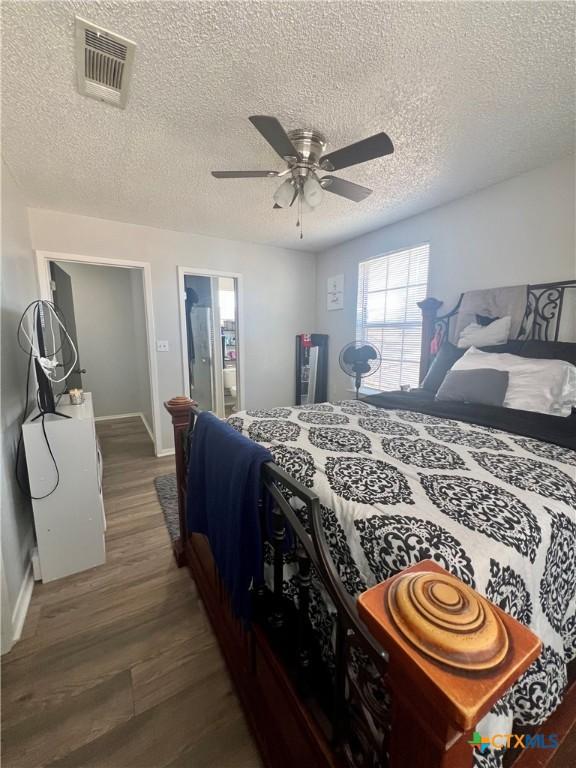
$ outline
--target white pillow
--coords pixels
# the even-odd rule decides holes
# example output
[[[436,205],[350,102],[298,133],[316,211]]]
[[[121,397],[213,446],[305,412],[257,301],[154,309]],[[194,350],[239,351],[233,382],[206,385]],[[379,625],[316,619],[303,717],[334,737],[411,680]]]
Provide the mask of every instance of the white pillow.
[[[491,368],[509,373],[509,383],[504,402],[505,407],[560,416],[570,416],[572,406],[576,406],[576,367],[565,361],[557,360],[526,358],[506,353],[487,353],[472,347],[453,365],[452,370],[472,370],[480,368]]]
[[[476,346],[481,347],[505,344],[508,340],[510,330],[511,320],[511,316],[505,316],[494,321],[486,326],[482,326],[476,323],[472,323],[465,327],[460,334],[457,345],[460,348]]]

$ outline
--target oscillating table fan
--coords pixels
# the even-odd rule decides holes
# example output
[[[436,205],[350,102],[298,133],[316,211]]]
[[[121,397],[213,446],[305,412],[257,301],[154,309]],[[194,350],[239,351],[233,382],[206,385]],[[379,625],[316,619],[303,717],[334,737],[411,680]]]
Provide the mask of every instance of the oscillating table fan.
[[[354,377],[356,393],[356,399],[358,399],[362,378],[372,374],[379,369],[381,362],[380,354],[374,346],[358,341],[346,344],[341,351],[339,357],[339,363],[342,370],[350,376]]]

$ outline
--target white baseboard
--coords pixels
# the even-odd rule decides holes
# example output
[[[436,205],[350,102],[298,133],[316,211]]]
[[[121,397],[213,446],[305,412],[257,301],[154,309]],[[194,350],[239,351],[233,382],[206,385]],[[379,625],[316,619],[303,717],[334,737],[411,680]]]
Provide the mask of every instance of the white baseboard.
[[[12,625],[12,646],[20,639],[31,599],[34,586],[34,580],[32,570],[32,564],[30,560],[13,610],[11,619]]]
[[[173,448],[169,448],[167,449],[163,449],[157,452],[157,456],[159,457],[163,457],[173,455],[175,455],[175,449]]]
[[[133,413],[116,414],[108,416],[101,416],[95,417],[94,421],[105,421],[122,419],[129,418],[142,417],[142,414],[139,412],[131,412]]]
[[[137,415],[139,415],[153,443],[155,442],[153,432],[143,413],[141,413]]]

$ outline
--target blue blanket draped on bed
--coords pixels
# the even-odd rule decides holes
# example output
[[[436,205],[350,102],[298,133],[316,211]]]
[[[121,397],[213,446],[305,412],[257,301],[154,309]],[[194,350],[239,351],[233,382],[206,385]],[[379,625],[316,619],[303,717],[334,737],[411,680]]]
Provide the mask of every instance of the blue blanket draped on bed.
[[[258,502],[261,490],[260,473],[262,464],[273,460],[269,451],[236,431],[229,425],[208,412],[203,412],[198,416],[192,435],[189,456],[187,494],[187,517],[188,531],[207,535],[221,578],[226,586],[234,613],[245,620],[250,618],[250,588],[252,583],[262,583],[262,546]]]

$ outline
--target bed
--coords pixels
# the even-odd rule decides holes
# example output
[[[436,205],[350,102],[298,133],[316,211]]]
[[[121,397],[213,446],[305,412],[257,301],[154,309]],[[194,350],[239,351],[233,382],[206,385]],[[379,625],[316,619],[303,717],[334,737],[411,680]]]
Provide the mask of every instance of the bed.
[[[275,502],[265,525],[264,580],[253,589],[254,615],[249,625],[235,617],[206,538],[189,532],[186,511],[186,443],[196,412],[188,401],[176,399],[167,405],[175,427],[181,534],[175,554],[179,563],[190,565],[267,765],[436,766],[501,766],[504,753],[472,748],[464,737],[478,726],[478,733],[539,734],[541,744],[551,732],[560,742],[572,726],[576,696],[569,682],[576,653],[576,481],[576,417],[563,418],[460,403],[441,403],[422,390],[332,403],[249,410],[227,420],[234,429],[269,448],[275,461],[262,467],[262,484]],[[460,669],[441,683],[454,692],[449,702],[415,694],[404,698],[404,687],[425,691],[437,669],[446,674],[446,659],[428,670],[411,643],[399,653],[395,637],[379,635],[380,623],[369,632],[361,595],[373,595],[383,583],[398,591],[396,579],[429,562],[428,571],[440,566],[471,590],[499,606],[515,640],[495,673],[475,680],[473,670]],[[522,342],[559,342],[567,296],[576,281],[527,287]],[[463,297],[453,311],[438,317],[439,301],[423,301],[422,379],[431,366],[433,355],[447,343]],[[450,708],[467,682],[475,688],[493,685],[491,707],[477,705],[473,720],[458,719]],[[510,678],[511,657],[530,643],[522,628],[529,627],[542,644],[524,655],[522,670]],[[528,766],[532,754],[551,755],[552,751],[508,749],[505,760]],[[390,625],[390,603],[380,620]],[[565,347],[573,355],[576,344]]]

